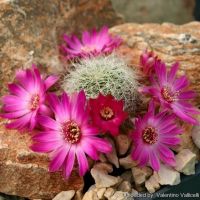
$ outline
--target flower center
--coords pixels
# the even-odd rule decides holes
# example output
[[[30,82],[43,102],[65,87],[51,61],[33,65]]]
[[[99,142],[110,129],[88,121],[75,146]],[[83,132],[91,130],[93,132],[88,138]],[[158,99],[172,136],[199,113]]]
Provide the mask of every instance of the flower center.
[[[70,144],[78,143],[81,137],[81,131],[78,125],[76,125],[78,124],[72,121],[67,121],[69,122],[64,123],[62,127],[62,131],[64,135],[64,139],[68,141],[66,142],[72,143]]]
[[[31,104],[30,108],[32,111],[36,110],[39,106],[40,98],[38,94],[34,95],[31,99]]]
[[[158,135],[155,130],[156,129],[152,127],[148,127],[144,129],[142,133],[143,141],[147,143],[148,144],[152,144],[156,143],[158,139]]]
[[[174,95],[170,93],[168,88],[164,87],[163,89],[162,87],[161,94],[164,100],[168,102],[169,103],[171,103],[175,101],[175,96]]]
[[[114,117],[114,113],[112,109],[110,107],[106,106],[107,107],[103,107],[100,111],[100,115],[103,119],[107,121],[108,120],[112,119]]]
[[[87,53],[91,52],[95,50],[95,46],[91,45],[89,46],[85,46],[81,47],[81,50],[86,53]]]

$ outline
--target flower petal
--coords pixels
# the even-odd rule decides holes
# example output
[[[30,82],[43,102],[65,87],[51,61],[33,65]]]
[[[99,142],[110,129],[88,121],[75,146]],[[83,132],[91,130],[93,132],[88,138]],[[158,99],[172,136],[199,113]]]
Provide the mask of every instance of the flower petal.
[[[55,130],[59,130],[60,128],[60,127],[59,123],[54,120],[51,118],[47,116],[38,116],[38,122],[43,126],[47,128],[49,128]]]
[[[43,153],[44,152],[50,152],[60,147],[61,145],[62,147],[62,142],[60,141],[50,141],[52,142],[37,143],[32,144],[30,147],[31,150],[37,152]]]
[[[59,80],[59,77],[55,75],[52,75],[48,77],[44,82],[46,90],[48,89],[53,85]]]
[[[85,154],[80,147],[77,147],[76,149],[76,153],[79,166],[79,172],[80,176],[83,176],[87,171],[89,167],[87,159]]]
[[[60,168],[63,164],[65,160],[70,149],[70,146],[68,145],[64,145],[66,146],[63,146],[55,151],[54,153],[53,151],[53,156],[51,162],[49,166],[49,170],[52,172],[54,172],[60,169]]]
[[[158,157],[154,151],[152,151],[149,155],[150,164],[153,169],[153,170],[158,171],[160,168],[160,163]]]
[[[71,147],[69,151],[66,160],[65,158],[64,167],[64,176],[65,178],[69,178],[70,175],[73,169],[74,164],[75,160],[76,145],[75,147],[75,145],[71,145]]]
[[[171,67],[170,71],[168,75],[168,81],[169,83],[174,81],[177,71],[179,67],[179,63],[177,62],[175,63],[171,66]]]
[[[25,128],[28,128],[29,124],[31,119],[32,113],[29,113],[23,116],[8,124],[6,124],[6,128],[11,129],[16,129],[21,130]]]

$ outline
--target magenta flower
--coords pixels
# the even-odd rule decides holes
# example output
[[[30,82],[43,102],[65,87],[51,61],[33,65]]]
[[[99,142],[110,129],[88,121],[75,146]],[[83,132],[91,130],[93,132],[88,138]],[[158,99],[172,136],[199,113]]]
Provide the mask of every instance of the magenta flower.
[[[179,128],[178,128],[174,122],[175,120],[175,115],[166,113],[168,112],[163,112],[156,114],[154,112],[155,109],[152,101],[149,106],[149,110],[144,116],[143,118],[140,117],[135,120],[135,130],[132,135],[134,143],[134,148],[132,152],[132,158],[138,161],[140,166],[144,166],[148,164],[156,171],[158,171],[160,167],[160,160],[169,165],[173,166],[176,164],[173,152],[169,148],[179,144],[180,140],[181,139],[177,136],[183,131]]]
[[[39,123],[43,126],[44,130],[35,135],[33,138],[34,143],[31,148],[33,151],[40,152],[51,152],[52,160],[48,169],[52,172],[62,169],[64,173],[64,177],[68,178],[72,171],[76,156],[78,161],[80,175],[83,176],[89,168],[87,159],[86,154],[94,160],[98,160],[98,152],[109,153],[112,149],[111,145],[105,140],[97,137],[99,131],[95,127],[88,123],[89,117],[88,113],[86,109],[86,100],[85,93],[82,91],[77,94],[74,94],[70,99],[66,93],[63,93],[59,99],[55,94],[49,94],[48,99],[51,108],[55,115],[55,119],[48,116],[39,116]]]
[[[150,52],[149,52],[146,50],[141,54],[140,59],[140,65],[144,74],[147,75],[151,75],[151,74],[154,69],[154,65],[157,59],[157,55],[156,57],[152,51]]]
[[[92,121],[95,125],[101,129],[101,131],[105,132],[109,131],[112,135],[118,135],[119,133],[119,128],[122,123],[127,117],[128,116],[126,112],[123,111],[123,101],[118,101],[111,95],[103,96],[102,94],[98,94],[100,95],[95,99],[90,99],[89,102],[89,107],[92,120]]]
[[[195,95],[194,91],[190,90],[187,90],[189,83],[188,79],[184,75],[179,78],[176,79],[176,73],[178,69],[179,65],[178,63],[173,64],[169,72],[167,73],[166,65],[162,62],[161,61],[157,61],[155,65],[155,75],[157,76],[152,75],[150,79],[152,84],[151,86],[144,87],[140,89],[141,92],[150,94],[151,95],[159,102],[160,102],[162,108],[164,109],[171,110],[181,119],[192,124],[196,124],[200,123],[192,116],[200,113],[198,109],[192,106],[192,104],[188,102],[193,99]]]
[[[68,59],[82,58],[85,57],[96,56],[100,54],[105,54],[110,53],[121,44],[121,40],[120,38],[115,36],[116,37],[111,36],[108,32],[108,28],[106,27],[102,27],[100,31],[98,33],[95,29],[91,32],[87,31],[83,32],[81,42],[74,34],[70,37],[65,34],[64,37],[66,44],[65,44],[61,46],[61,50],[65,57]]]
[[[58,76],[50,76],[44,80],[41,76],[36,66],[33,65],[31,69],[21,70],[16,73],[16,83],[9,84],[8,86],[10,94],[3,97],[2,98],[3,105],[2,109],[3,113],[1,115],[3,118],[12,119],[13,121],[7,124],[7,128],[16,129],[20,130],[25,129],[33,130],[35,127],[37,122],[37,118],[38,114],[43,113],[50,114],[50,109],[46,106],[45,101],[46,93],[49,88],[58,80]]]

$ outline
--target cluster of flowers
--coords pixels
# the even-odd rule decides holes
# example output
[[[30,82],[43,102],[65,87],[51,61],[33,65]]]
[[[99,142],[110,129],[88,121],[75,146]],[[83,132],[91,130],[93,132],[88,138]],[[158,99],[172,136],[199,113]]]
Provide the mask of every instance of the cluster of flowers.
[[[78,162],[80,176],[83,176],[89,168],[86,154],[94,160],[98,160],[100,153],[107,153],[112,151],[112,145],[105,139],[101,137],[100,133],[110,132],[113,135],[117,135],[119,131],[119,127],[123,121],[128,117],[127,113],[123,109],[123,100],[119,101],[109,94],[105,96],[101,94],[95,99],[86,100],[85,92],[83,91],[69,95],[64,92],[59,96],[47,90],[58,81],[59,77],[54,75],[50,76],[45,79],[40,73],[37,66],[33,65],[30,69],[21,70],[16,73],[15,83],[8,84],[9,94],[2,97],[2,104],[3,102],[1,117],[11,120],[11,122],[7,123],[6,127],[10,129],[16,129],[22,132],[28,130],[32,135],[33,143],[30,148],[36,152],[49,152],[52,160],[48,169],[52,172],[62,169],[64,177],[68,178],[72,171],[76,157]],[[108,33],[108,29],[103,27],[99,33],[94,30],[91,34],[88,32],[83,32],[83,44],[73,35],[70,40],[66,35],[64,37],[69,47],[64,48],[67,52],[68,58],[74,58],[99,55],[101,53],[106,53],[111,52],[114,48],[118,46],[120,42],[119,38],[113,38]]]
[[[113,137],[119,134],[119,126],[128,118],[128,114],[124,110],[123,100],[116,100],[111,94],[105,95],[99,94],[97,98],[93,99],[86,99],[85,92],[81,91],[70,95],[65,92],[58,96],[55,92],[50,92],[48,89],[58,81],[58,77],[54,75],[50,76],[45,79],[40,73],[37,67],[34,65],[29,69],[21,70],[16,73],[16,78],[14,83],[8,85],[9,94],[2,97],[2,117],[11,120],[5,127],[22,131],[27,130],[32,134],[33,143],[30,148],[34,151],[39,152],[46,152],[50,154],[51,160],[49,168],[51,172],[62,170],[64,177],[68,178],[72,171],[76,158],[79,166],[79,173],[82,177],[89,168],[86,155],[94,160],[98,160],[100,153],[108,153],[112,151],[112,145],[104,138],[102,133],[110,133]],[[141,66],[143,71],[149,78],[151,85],[146,87],[140,88],[140,92],[152,95],[153,99],[149,104],[148,112],[142,117],[135,118],[135,129],[132,135],[134,146],[132,153],[133,159],[138,161],[141,166],[150,164],[154,170],[159,170],[160,160],[167,164],[171,165],[175,165],[174,155],[170,148],[180,142],[178,136],[182,131],[176,124],[176,116],[192,124],[198,123],[192,115],[199,114],[199,111],[186,101],[193,99],[195,95],[193,91],[186,91],[185,89],[188,85],[188,81],[184,75],[176,80],[176,73],[178,69],[178,63],[174,64],[168,73],[164,63],[152,54],[154,53],[145,52],[141,56]],[[66,59],[83,59],[87,57],[110,53],[121,44],[121,39],[110,35],[107,28],[103,27],[100,31],[84,32],[81,41],[75,36],[64,36],[65,44],[60,47]]]
[[[184,131],[177,125],[180,124],[180,120],[193,124],[200,124],[194,117],[196,114],[200,114],[200,111],[189,103],[195,96],[195,92],[187,89],[189,85],[189,82],[185,75],[178,78],[176,76],[177,70],[178,72],[179,63],[173,64],[168,72],[166,64],[151,52],[144,51],[140,58],[141,69],[144,74],[149,80],[149,86],[144,86],[139,89],[140,93],[147,94],[152,98],[149,104],[148,112],[142,117],[135,118],[135,130],[132,135],[135,146],[132,153],[132,157],[134,160],[138,160],[141,166],[145,165],[149,163],[154,170],[158,171],[160,167],[160,160],[165,163],[172,166],[176,165],[174,154],[170,149],[180,143],[180,139],[179,135]]]

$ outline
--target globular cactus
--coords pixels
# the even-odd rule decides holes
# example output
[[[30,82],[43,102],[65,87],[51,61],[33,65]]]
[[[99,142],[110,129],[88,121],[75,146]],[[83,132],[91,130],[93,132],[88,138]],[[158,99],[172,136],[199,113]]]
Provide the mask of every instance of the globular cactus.
[[[136,106],[137,96],[137,89],[138,85],[136,73],[133,68],[129,67],[126,62],[126,61],[121,58],[115,54],[110,55],[91,58],[80,60],[80,63],[74,63],[73,66],[74,69],[69,71],[69,72],[65,77],[62,84],[63,89],[67,92],[70,93],[83,89],[85,91],[87,98],[96,98],[100,92],[105,95],[108,94],[112,94],[116,99],[120,100],[120,99],[124,100],[125,105],[125,109],[129,111],[134,111]]]

